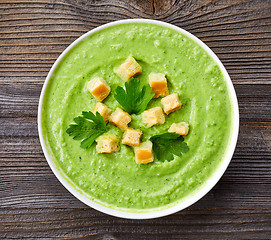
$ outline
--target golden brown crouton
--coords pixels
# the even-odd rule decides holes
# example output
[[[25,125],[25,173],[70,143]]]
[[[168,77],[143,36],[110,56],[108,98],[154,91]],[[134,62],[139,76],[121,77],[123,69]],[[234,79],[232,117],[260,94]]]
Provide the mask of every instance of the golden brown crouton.
[[[185,122],[182,122],[178,123],[173,123],[168,130],[168,132],[174,132],[180,135],[187,135],[189,131],[189,124]]]
[[[109,119],[109,122],[124,130],[126,130],[128,128],[128,124],[131,122],[131,118],[129,114],[121,109],[119,108],[117,108],[111,115]]]
[[[142,131],[137,129],[127,128],[123,136],[122,140],[122,144],[128,145],[131,146],[138,146],[140,144],[140,140],[142,133]]]
[[[143,122],[148,126],[146,127],[152,127],[154,125],[164,124],[165,120],[165,116],[164,115],[161,107],[155,107],[153,108],[152,108],[143,112],[142,114],[142,118]]]
[[[174,94],[171,94],[161,99],[161,104],[162,102],[164,112],[168,115],[168,114],[181,108],[182,105],[177,94],[176,93],[172,93]]]
[[[119,143],[119,139],[116,135],[109,133],[105,134],[104,134],[97,138],[96,141],[97,142],[96,149],[98,153],[110,153],[117,152],[120,150]]]
[[[134,148],[135,152],[136,162],[138,164],[146,164],[152,162],[153,162],[153,160],[152,143],[151,141],[147,141],[140,144],[140,145]]]
[[[136,61],[133,57],[131,57],[131,56],[127,58],[125,62],[118,67],[115,71],[115,72],[120,78],[126,82],[132,77],[133,77],[138,74],[142,72],[142,68],[141,67]]]
[[[94,114],[96,114],[96,112],[99,112],[100,114],[103,118],[106,123],[109,119],[109,117],[112,111],[104,104],[100,102],[98,102],[95,106],[94,110],[93,111]]]
[[[101,102],[102,101],[108,96],[111,90],[110,88],[104,79],[99,77],[95,77],[97,78],[93,78],[92,80],[88,82],[87,87],[87,88],[92,95],[93,95],[96,100]]]
[[[165,74],[159,73],[150,73],[149,76],[149,83],[152,88],[152,91],[155,93],[154,98],[157,98],[161,96],[167,96],[169,94],[167,84],[167,80],[165,76]]]

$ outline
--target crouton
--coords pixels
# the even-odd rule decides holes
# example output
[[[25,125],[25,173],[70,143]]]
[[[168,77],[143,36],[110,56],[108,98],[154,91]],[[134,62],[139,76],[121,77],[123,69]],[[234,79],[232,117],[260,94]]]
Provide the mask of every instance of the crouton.
[[[96,141],[97,142],[96,149],[98,153],[109,153],[118,152],[120,149],[119,142],[119,138],[115,135],[111,133],[106,133],[108,134],[104,134],[97,138]]]
[[[136,162],[138,164],[146,164],[152,162],[153,162],[154,156],[153,158],[152,146],[152,142],[150,141],[145,141],[147,142],[142,142],[139,146],[135,147],[134,147]]]
[[[179,123],[173,123],[168,130],[168,132],[172,132],[176,133],[180,135],[187,135],[189,131],[189,124],[185,122],[181,122]]]
[[[93,112],[95,115],[97,111],[98,112],[99,112],[101,116],[102,116],[105,122],[107,122],[109,119],[109,117],[112,111],[104,104],[100,102],[98,102],[95,106]]]
[[[168,95],[169,94],[167,84],[167,80],[165,76],[165,74],[159,73],[153,73],[153,72],[149,74],[149,84],[152,88],[152,91],[155,93],[154,98],[159,98],[157,97],[163,96],[163,97]]]
[[[161,104],[162,102],[164,112],[168,115],[168,114],[181,108],[182,105],[177,94],[176,93],[172,93],[174,94],[171,94],[161,99]]]
[[[143,122],[147,125],[148,128],[153,126],[154,125],[164,124],[165,120],[165,116],[164,115],[161,107],[155,107],[148,110],[145,110],[142,114],[142,118]]]
[[[140,140],[142,133],[142,131],[137,129],[127,128],[123,136],[122,140],[122,144],[128,145],[131,146],[138,146],[140,144]]]
[[[128,124],[131,122],[131,118],[129,114],[121,109],[119,108],[117,108],[111,115],[109,119],[109,122],[124,130],[126,130],[128,128]]]
[[[142,68],[141,67],[136,61],[133,57],[128,57],[124,63],[120,65],[116,70],[115,68],[115,73],[123,80],[126,82],[132,77],[133,77],[138,74],[142,72]]]
[[[101,102],[102,101],[108,96],[111,90],[110,88],[104,79],[99,77],[95,77],[97,78],[94,78],[88,82],[87,87],[88,91],[93,95],[96,100]]]

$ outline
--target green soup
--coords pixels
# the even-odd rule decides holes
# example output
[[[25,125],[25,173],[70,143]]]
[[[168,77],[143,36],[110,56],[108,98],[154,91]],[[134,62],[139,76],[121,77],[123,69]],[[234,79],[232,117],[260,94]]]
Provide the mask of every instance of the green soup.
[[[225,79],[219,67],[203,48],[191,39],[178,31],[162,26],[149,23],[127,23],[110,27],[97,32],[75,46],[65,57],[56,69],[47,86],[42,106],[42,130],[52,154],[56,165],[64,172],[71,182],[92,198],[96,198],[108,206],[132,209],[145,209],[168,206],[181,201],[189,195],[199,191],[220,165],[226,153],[232,132],[232,105]],[[148,140],[151,136],[167,132],[171,124],[175,122],[186,122],[190,124],[190,131],[185,140],[190,150],[181,157],[176,157],[171,161],[160,162],[156,158],[153,163],[142,165],[136,164],[133,148],[122,144],[120,152],[109,154],[98,154],[94,144],[88,149],[80,149],[80,141],[75,141],[66,133],[66,129],[81,112],[92,110],[97,102],[87,90],[86,85],[89,80],[94,77],[103,77],[111,87],[111,93],[103,102],[114,111],[119,106],[113,95],[117,86],[124,86],[124,82],[114,73],[113,69],[125,61],[128,56],[133,56],[142,67],[143,71],[137,78],[147,85],[149,72],[159,72],[167,75],[169,92],[178,94],[183,105],[181,109],[166,116],[165,124],[148,128],[142,122],[142,115],[132,115],[132,121],[129,126],[143,131],[142,141]],[[121,139],[123,131],[109,123],[107,126],[110,132],[114,133]],[[147,109],[156,106],[161,106],[161,98],[151,100]]]

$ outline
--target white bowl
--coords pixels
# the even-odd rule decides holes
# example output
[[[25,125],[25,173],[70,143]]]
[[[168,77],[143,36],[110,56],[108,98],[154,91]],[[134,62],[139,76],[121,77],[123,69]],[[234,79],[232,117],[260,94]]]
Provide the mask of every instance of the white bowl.
[[[222,176],[229,164],[233,155],[237,141],[239,129],[239,112],[236,94],[231,80],[224,66],[212,50],[200,40],[196,37],[188,32],[176,26],[161,21],[142,19],[131,19],[129,20],[122,20],[109,23],[96,28],[86,33],[76,40],[68,47],[65,50],[58,58],[52,67],[44,83],[40,97],[38,112],[38,128],[39,136],[42,148],[47,161],[52,170],[58,179],[66,188],[70,192],[77,198],[89,206],[97,210],[107,214],[123,218],[132,219],[150,219],[165,216],[177,212],[186,208],[199,200],[212,189]],[[74,186],[65,174],[57,167],[52,159],[46,146],[44,137],[42,133],[41,116],[42,105],[46,87],[55,69],[67,53],[77,44],[85,39],[90,35],[96,32],[109,27],[125,23],[136,23],[151,23],[167,27],[178,31],[187,36],[199,44],[202,48],[206,50],[211,57],[216,61],[225,77],[228,86],[233,108],[233,113],[232,134],[230,143],[226,154],[221,165],[211,177],[207,181],[203,187],[195,194],[188,197],[183,201],[166,209],[162,208],[133,212],[120,209],[113,209],[105,206],[97,200],[92,200],[85,195],[83,191]]]

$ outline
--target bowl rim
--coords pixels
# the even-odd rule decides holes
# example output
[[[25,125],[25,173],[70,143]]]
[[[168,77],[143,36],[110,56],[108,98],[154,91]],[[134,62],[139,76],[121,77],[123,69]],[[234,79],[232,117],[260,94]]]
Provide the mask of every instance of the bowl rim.
[[[93,29],[84,34],[69,45],[61,54],[54,63],[49,72],[44,82],[40,96],[38,108],[38,115],[37,119],[38,123],[38,133],[43,152],[48,163],[51,169],[57,178],[67,190],[83,203],[101,212],[117,217],[129,219],[151,219],[166,216],[182,210],[190,206],[206,195],[216,184],[225,172],[232,158],[237,142],[239,130],[239,111],[236,93],[230,77],[223,64],[212,50],[204,43],[194,35],[181,28],[171,24],[157,20],[144,19],[140,18],[141,19],[130,19],[114,21],[100,26]],[[167,208],[164,208],[160,210],[155,209],[149,209],[145,212],[133,212],[110,208],[88,198],[78,189],[69,182],[67,176],[63,176],[60,168],[57,167],[49,153],[45,141],[42,130],[42,121],[41,117],[43,100],[48,83],[56,68],[61,61],[71,49],[75,47],[79,43],[91,35],[106,28],[117,25],[128,23],[150,23],[170,28],[179,32],[185,35],[193,40],[203,48],[214,60],[220,68],[225,78],[231,99],[233,115],[232,120],[232,130],[230,142],[222,163],[199,191],[187,198],[185,200]]]

